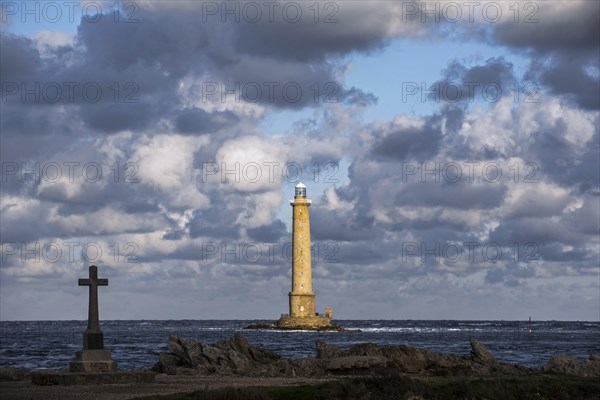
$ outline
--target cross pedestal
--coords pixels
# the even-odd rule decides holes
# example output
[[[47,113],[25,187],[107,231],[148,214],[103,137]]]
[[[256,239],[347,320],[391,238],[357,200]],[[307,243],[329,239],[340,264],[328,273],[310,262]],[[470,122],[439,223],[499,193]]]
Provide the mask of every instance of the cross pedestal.
[[[112,360],[111,351],[109,350],[84,350],[76,352],[76,356],[74,360],[70,362],[69,369],[70,372],[117,372],[117,363]]]
[[[79,279],[78,286],[89,286],[89,297],[88,320],[87,328],[84,334],[83,350],[76,353],[76,357],[70,364],[69,372],[113,372],[117,370],[117,363],[112,360],[111,351],[104,349],[103,338],[103,334],[100,328],[98,306],[98,286],[108,286],[108,279],[99,279],[97,273],[97,267],[93,265],[89,267],[89,279]]]

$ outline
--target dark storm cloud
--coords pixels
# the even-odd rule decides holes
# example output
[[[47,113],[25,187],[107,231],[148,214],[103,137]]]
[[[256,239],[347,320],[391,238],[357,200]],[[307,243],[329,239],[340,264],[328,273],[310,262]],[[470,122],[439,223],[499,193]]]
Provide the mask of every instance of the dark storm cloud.
[[[513,287],[521,285],[523,283],[523,279],[531,278],[535,276],[535,265],[522,265],[510,264],[505,267],[496,267],[487,271],[484,279],[485,283],[492,284],[503,283],[504,285]]]
[[[104,185],[89,183],[83,184],[81,190],[75,195],[67,195],[65,185],[60,184],[48,186],[41,190],[39,196],[41,200],[53,201],[58,205],[57,212],[60,216],[83,215],[96,211],[107,206],[130,215],[143,215],[152,216],[161,215],[159,201],[165,201],[164,195],[157,191],[150,190],[138,183],[125,184],[121,182],[108,182]],[[169,221],[165,219],[167,225]]]
[[[532,61],[528,75],[528,79],[537,81],[551,89],[553,93],[564,96],[575,104],[585,109],[592,110],[596,110],[600,108],[600,81],[598,75],[600,68],[598,61],[600,58],[600,48],[597,48],[590,53],[582,54],[558,54],[545,57]],[[595,72],[590,73],[589,70],[595,70]]]
[[[100,69],[106,68],[118,71],[125,71],[140,64],[149,70],[154,68],[164,73],[163,80],[174,81],[184,76],[193,68],[209,68],[213,61],[205,56],[210,49],[217,49],[221,41],[215,41],[222,30],[212,29],[219,27],[199,23],[194,13],[182,11],[164,12],[158,7],[141,9],[138,23],[115,23],[109,18],[103,18],[95,23],[81,23],[78,28],[78,39],[86,51],[86,61]]]
[[[399,255],[399,250],[396,246],[392,249],[387,248],[387,250],[385,245],[367,239],[356,241],[334,241],[330,242],[331,249],[329,261],[336,261],[327,263],[325,266],[330,272],[341,278],[343,276],[347,279],[353,276],[357,277],[370,272],[361,269],[354,271],[348,269],[348,265],[368,265],[370,264],[389,261]],[[325,253],[322,249],[321,254]]]
[[[174,241],[180,240],[185,237],[185,233],[184,230],[178,229],[172,229],[167,232],[163,235],[163,239],[166,240],[176,240]]]
[[[131,130],[138,131],[147,128],[157,121],[157,117],[150,116],[160,116],[162,111],[160,105],[156,104],[153,105],[149,104],[137,103],[128,105],[125,107],[119,104],[109,104],[92,107],[84,107],[79,114],[90,128],[98,131],[110,133],[125,130]]]
[[[239,239],[239,226],[233,225],[225,225],[217,222],[207,217],[201,213],[199,213],[189,222],[187,226],[189,229],[190,237],[195,238],[204,235],[210,235],[211,238],[220,239]]]
[[[372,217],[363,216],[354,214],[341,214],[324,209],[315,209],[311,211],[311,228],[312,234],[315,240],[351,241],[371,239],[375,238],[378,234],[373,225],[374,221]]]
[[[442,137],[441,126],[441,121],[436,117],[431,117],[427,119],[422,127],[403,126],[395,126],[391,124],[383,131],[374,132],[376,139],[371,151],[373,155],[384,158],[394,159],[399,161],[406,160],[414,160],[423,161],[429,159],[439,151]]]
[[[49,104],[40,98],[36,99],[35,83],[40,81],[45,82],[53,82],[52,77],[48,80],[44,79],[45,69],[45,64],[42,60],[33,40],[1,30],[0,35],[0,93],[2,105],[2,118],[0,118],[0,134],[2,141],[0,152],[3,161],[19,161],[21,154],[24,158],[35,159],[41,155],[64,148],[63,140],[58,139],[54,134],[58,132],[64,136],[70,136],[77,131],[77,123],[65,118],[60,109],[60,105]],[[27,94],[23,102],[20,86],[26,82],[26,89],[32,90],[33,94]],[[37,138],[35,144],[30,141],[32,136]],[[78,119],[75,112],[73,118]]]
[[[277,219],[270,224],[255,228],[251,228],[246,231],[250,239],[261,242],[280,242],[283,238],[287,239],[287,229],[285,224],[281,220]]]
[[[5,32],[0,35],[0,47],[2,50],[2,57],[0,57],[0,70],[2,74],[2,82],[11,81],[36,72],[41,62],[39,51],[35,47],[35,45],[31,39]],[[2,84],[2,91],[4,91],[5,86]]]
[[[598,75],[600,54],[600,25],[598,21],[600,14],[600,3],[596,1],[564,2],[535,2],[537,10],[535,17],[536,21],[516,23],[509,21],[496,25],[493,30],[493,37],[496,42],[527,53],[532,59],[525,79],[542,84],[555,94],[563,95],[581,107],[591,110],[597,110],[600,106],[598,93],[600,82]],[[595,71],[590,74],[589,69]]]
[[[487,59],[484,65],[477,65],[470,68],[454,59],[442,73],[444,78],[430,86],[428,97],[432,100],[438,101],[440,100],[454,103],[471,102],[475,99],[481,99],[486,98],[483,96],[496,97],[484,91],[498,90],[502,93],[510,94],[512,92],[507,88],[516,81],[513,72],[513,65],[502,57]]]
[[[424,162],[432,158],[439,153],[448,139],[444,137],[444,130],[446,136],[453,138],[461,128],[466,113],[461,106],[456,104],[443,104],[438,113],[411,122],[391,121],[381,126],[370,127],[369,135],[373,136],[373,142],[370,153],[383,160]],[[451,148],[455,155],[463,152],[464,147]]]
[[[571,250],[566,250],[563,244],[554,242],[540,247],[539,252],[543,261],[574,262],[579,262],[588,261],[587,265],[594,265],[594,260],[598,260],[598,255],[593,253],[591,250],[583,248],[574,248]]]
[[[534,218],[523,218],[516,220],[506,220],[501,222],[499,226],[490,232],[490,240],[508,247],[513,243],[534,243],[538,246],[542,246],[550,243],[557,242],[575,246],[582,246],[592,238],[577,229],[578,228],[567,223],[556,222],[548,219]]]
[[[110,133],[126,129],[142,129],[150,126],[171,110],[174,103],[176,88],[174,84],[166,85],[164,75],[150,67],[142,68],[135,66],[123,71],[96,62],[89,52],[71,48],[77,61],[73,64],[64,62],[60,57],[41,59],[31,40],[19,40],[14,43],[7,43],[9,49],[19,49],[19,55],[5,54],[5,45],[2,46],[2,64],[1,69],[3,93],[3,136],[19,135],[54,134],[59,137],[70,131],[83,135],[77,128],[80,121],[93,130]],[[69,121],[68,127],[55,128],[57,114],[67,114]],[[2,41],[15,42],[13,35],[2,33]],[[59,55],[66,47],[53,48]]]
[[[283,17],[276,18],[272,23],[240,23],[234,37],[235,48],[238,52],[283,60],[293,60],[301,62],[310,62],[321,61],[328,56],[338,56],[357,51],[368,51],[383,47],[388,40],[387,28],[398,18],[384,3],[373,2],[369,6],[367,15],[365,5],[358,2],[332,2],[318,5],[310,3],[293,3],[299,6],[301,16],[297,22],[291,23]]]
[[[240,226],[236,221],[238,213],[227,207],[227,204],[235,207],[240,208],[242,204],[233,202],[225,203],[225,197],[220,194],[214,194],[214,199],[210,202],[214,205],[208,210],[195,210],[191,219],[186,225],[189,230],[189,234],[191,238],[196,238],[202,236],[206,236],[217,239],[238,239],[240,236]],[[232,197],[226,199],[231,202]]]
[[[209,99],[222,99],[225,91],[238,87],[242,98],[248,102],[284,108],[295,109],[311,106],[317,106],[327,98],[330,102],[337,102],[345,96],[346,89],[337,80],[334,76],[338,67],[328,62],[309,64],[292,61],[283,61],[265,58],[245,57],[234,65],[224,67],[215,81],[209,82],[218,85],[217,94],[208,96]]]
[[[543,192],[536,192],[535,190],[522,196],[512,203],[506,217],[508,219],[532,217],[540,218],[560,215],[571,199],[567,196],[552,196],[544,195]]]
[[[395,231],[410,231],[414,233],[419,231],[423,232],[427,231],[433,234],[439,234],[438,228],[442,228],[452,230],[465,230],[470,228],[462,221],[443,218],[444,208],[440,208],[424,215],[417,219],[401,218],[396,218],[396,220],[388,224],[386,228]],[[446,238],[450,236],[445,236]]]
[[[527,9],[532,18],[524,18],[521,23],[515,23],[509,19],[503,23],[498,24],[494,27],[493,36],[498,43],[513,47],[531,49],[541,52],[549,52],[557,50],[563,50],[568,52],[583,49],[597,49],[600,35],[600,26],[597,19],[600,14],[600,3],[593,1],[563,2],[543,1],[534,3],[537,7]]]
[[[571,230],[579,232],[584,235],[588,235],[592,238],[600,236],[600,196],[596,193],[582,196],[579,198],[582,202],[581,206],[564,217],[564,227]]]
[[[64,216],[75,215],[93,212],[101,208],[110,201],[110,189],[91,184],[87,185],[83,184],[83,190],[76,196],[69,196],[67,184],[62,183],[42,187],[38,191],[38,198],[43,201],[55,202],[60,205],[57,210],[59,215]]]
[[[65,127],[63,133],[72,132],[74,127],[69,128],[64,124],[60,123],[65,121],[57,115],[60,111],[58,106],[50,106],[42,108],[28,107],[21,104],[12,104],[4,103],[4,111],[0,123],[4,137],[21,134],[28,134],[32,136],[41,136],[52,135],[56,130]]]
[[[130,199],[127,200],[124,205],[124,211],[129,214],[146,213],[157,213],[161,210],[155,199],[144,199],[140,197],[132,200]]]
[[[595,120],[596,131],[590,140],[580,149],[581,143],[574,144],[565,138],[565,133],[570,129],[576,129],[568,126],[567,122],[560,117],[554,124],[545,126],[537,132],[532,135],[532,143],[528,150],[530,155],[539,161],[539,169],[550,179],[564,186],[574,186],[581,192],[598,190],[600,179],[600,134],[597,128],[599,119]]]
[[[460,129],[464,120],[464,116],[465,112],[460,106],[451,104],[444,104],[441,108],[441,115],[443,116],[447,130],[452,133],[458,132]]]
[[[503,202],[508,189],[505,185],[475,185],[464,182],[450,183],[425,183],[404,184],[402,190],[396,197],[396,204],[402,206],[406,205],[432,207],[440,206],[461,209],[486,209],[499,207]]]
[[[234,125],[239,119],[232,111],[219,112],[217,111],[210,113],[198,108],[193,108],[191,109],[186,109],[181,111],[178,117],[176,117],[176,127],[179,132],[187,134],[201,134],[212,133],[218,130]]]

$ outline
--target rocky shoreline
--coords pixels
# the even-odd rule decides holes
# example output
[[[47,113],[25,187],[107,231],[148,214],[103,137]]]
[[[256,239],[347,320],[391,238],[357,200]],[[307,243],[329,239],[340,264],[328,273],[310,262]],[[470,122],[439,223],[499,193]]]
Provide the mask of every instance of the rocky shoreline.
[[[549,374],[584,377],[600,377],[600,355],[593,355],[582,361],[570,356],[558,355],[552,356],[546,364],[533,368],[515,364],[499,361],[475,338],[470,339],[471,351],[469,355],[441,354],[430,350],[403,345],[393,345],[385,346],[369,343],[355,345],[346,350],[320,341],[316,342],[316,356],[299,359],[285,359],[272,351],[252,346],[239,331],[231,339],[211,344],[171,335],[168,342],[169,353],[160,353],[158,362],[151,369],[154,373],[185,377],[234,376],[252,378],[297,378],[323,379],[330,377],[363,375],[370,376],[386,376],[392,374],[447,377],[482,377],[515,376],[533,374]],[[0,367],[0,383],[31,380],[31,372],[20,368]],[[149,372],[142,369],[135,369],[132,373]]]
[[[533,368],[499,361],[479,342],[474,338],[470,338],[471,352],[468,356],[434,353],[433,351],[404,345],[390,346],[382,346],[370,343],[356,345],[346,350],[320,341],[316,342],[316,356],[299,359],[285,359],[271,351],[251,346],[243,335],[238,332],[230,340],[218,342],[212,345],[172,335],[168,342],[169,353],[161,353],[152,371],[173,375],[235,375],[255,377],[323,377],[341,375],[384,375],[392,373],[399,373],[432,376],[457,376],[464,377],[524,375],[529,374],[556,374],[586,377],[600,377],[600,355],[593,355],[583,361],[567,356],[553,355],[545,365]]]

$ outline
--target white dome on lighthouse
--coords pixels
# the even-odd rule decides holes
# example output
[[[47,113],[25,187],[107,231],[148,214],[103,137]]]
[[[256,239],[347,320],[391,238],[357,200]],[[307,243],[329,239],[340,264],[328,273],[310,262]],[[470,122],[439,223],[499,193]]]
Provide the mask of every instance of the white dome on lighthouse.
[[[302,183],[301,182],[299,183],[294,187],[299,188],[306,188],[306,186]]]

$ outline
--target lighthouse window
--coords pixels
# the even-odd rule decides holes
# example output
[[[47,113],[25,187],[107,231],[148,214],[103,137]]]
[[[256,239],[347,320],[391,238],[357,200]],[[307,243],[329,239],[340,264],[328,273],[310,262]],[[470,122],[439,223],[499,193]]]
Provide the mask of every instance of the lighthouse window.
[[[295,195],[298,196],[302,196],[306,197],[306,188],[300,187],[296,187],[295,190]]]
[[[301,289],[303,289],[303,285],[301,285]]]
[[[303,272],[300,272],[300,276],[302,277],[303,276]]]

